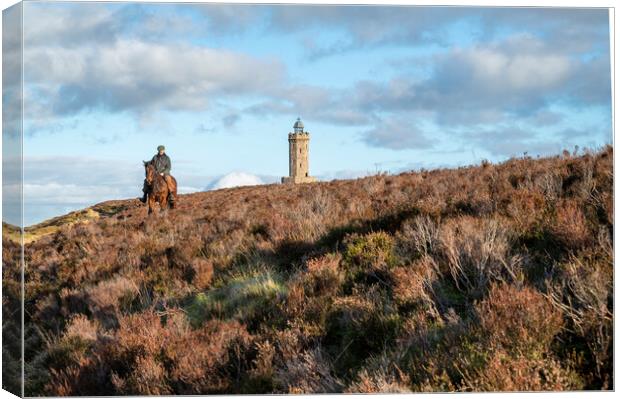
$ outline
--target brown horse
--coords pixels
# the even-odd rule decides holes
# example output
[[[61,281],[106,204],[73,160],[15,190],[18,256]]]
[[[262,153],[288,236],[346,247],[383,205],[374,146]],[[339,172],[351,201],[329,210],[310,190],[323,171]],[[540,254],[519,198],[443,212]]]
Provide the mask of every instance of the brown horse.
[[[169,176],[171,183],[171,189],[169,189],[166,180],[163,176],[156,172],[155,167],[149,162],[144,161],[145,173],[147,183],[150,188],[148,192],[148,212],[150,215],[153,211],[155,203],[159,203],[160,210],[164,210],[167,206],[172,210],[175,206],[175,201],[168,201],[168,196],[171,195],[176,201],[177,197],[177,183],[175,177]]]

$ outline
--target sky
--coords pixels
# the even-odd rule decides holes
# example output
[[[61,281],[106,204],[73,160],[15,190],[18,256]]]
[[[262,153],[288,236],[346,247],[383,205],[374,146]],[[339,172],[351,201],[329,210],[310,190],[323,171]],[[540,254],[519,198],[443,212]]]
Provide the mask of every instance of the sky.
[[[144,170],[141,163],[154,155],[158,144],[164,144],[172,161],[172,171],[183,193],[247,184],[273,183],[288,174],[288,133],[299,116],[310,133],[310,173],[322,180],[353,178],[370,174],[477,164],[484,158],[498,163],[513,156],[541,156],[559,154],[563,149],[596,148],[612,142],[610,64],[608,13],[607,9],[366,6],[340,6],[25,2],[24,7],[24,184],[25,226],[109,199],[140,197]]]

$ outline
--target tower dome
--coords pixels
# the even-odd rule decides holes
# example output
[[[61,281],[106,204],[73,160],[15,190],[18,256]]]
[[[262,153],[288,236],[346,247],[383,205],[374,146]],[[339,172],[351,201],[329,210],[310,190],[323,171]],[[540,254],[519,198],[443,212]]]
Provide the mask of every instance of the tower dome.
[[[295,133],[302,133],[304,128],[304,125],[300,118],[298,117],[293,127]]]

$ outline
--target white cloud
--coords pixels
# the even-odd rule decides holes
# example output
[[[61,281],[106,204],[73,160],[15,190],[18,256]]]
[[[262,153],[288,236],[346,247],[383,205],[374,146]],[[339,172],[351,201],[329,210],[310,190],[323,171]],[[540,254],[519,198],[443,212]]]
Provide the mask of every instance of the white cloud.
[[[141,165],[113,159],[58,156],[54,157],[25,157],[24,162],[24,185],[23,185],[26,221],[27,225],[57,216],[67,209],[76,210],[107,200],[133,198],[140,196],[144,171]]]
[[[208,188],[213,190],[218,189],[235,187],[240,186],[249,186],[265,184],[259,176],[244,172],[232,172],[220,178],[211,184]]]
[[[376,127],[364,133],[363,138],[366,143],[372,146],[388,148],[393,150],[414,149],[426,149],[431,147],[435,144],[432,140],[428,138],[426,133],[421,130],[417,122],[414,118],[398,117],[400,118],[394,118],[378,123]]]
[[[497,110],[501,112],[513,112],[520,109],[537,109],[549,98],[557,98],[563,89],[571,85],[576,70],[585,67],[579,61],[571,60],[570,56],[557,49],[548,48],[533,37],[519,35],[519,46],[515,44],[516,38],[509,38],[503,41],[487,44],[455,49],[437,56],[433,76],[428,80],[420,84],[411,86],[412,97],[416,104],[435,109],[442,108],[446,121],[452,123],[458,118],[450,117],[462,114],[463,120],[467,120],[481,111]]]
[[[66,47],[52,46],[28,47],[24,55],[31,102],[41,101],[45,98],[51,103],[56,114],[72,114],[86,109],[101,108],[113,111],[139,111],[165,109],[200,110],[206,108],[213,96],[228,96],[272,93],[284,80],[285,68],[281,62],[272,58],[259,58],[233,51],[188,45],[152,43],[136,39],[120,39],[112,43],[89,46]]]
[[[67,204],[93,204],[101,201],[120,198],[125,193],[118,187],[103,185],[64,184],[56,182],[41,184],[35,184],[25,183],[23,186],[25,202],[33,204],[40,204],[58,203]]]
[[[115,12],[105,5],[96,3],[82,4],[78,6],[60,7],[51,3],[24,3],[24,36],[29,45],[48,44],[52,42],[67,45],[73,45],[84,42],[100,41],[113,41],[126,23],[121,13]]]
[[[159,110],[204,111],[225,110],[218,119],[224,131],[249,112],[263,117],[271,115],[303,116],[306,120],[361,128],[363,141],[372,146],[392,149],[430,147],[421,130],[399,124],[415,111],[420,127],[434,127],[461,140],[467,137],[460,132],[495,124],[533,121],[532,117],[548,109],[551,103],[560,101],[578,107],[609,103],[609,59],[607,49],[606,10],[489,9],[402,7],[341,7],[210,5],[191,7],[202,12],[192,16],[173,6],[131,7],[107,6],[85,19],[85,5],[61,8],[29,5],[29,16],[38,24],[27,24],[26,85],[28,131],[70,128],[57,122],[59,116],[76,115],[82,111],[97,108],[112,112],[131,112],[139,121],[157,114]],[[293,82],[288,75],[283,54],[260,57],[242,50],[234,51],[197,45],[213,35],[242,35],[266,32],[284,37],[304,30],[307,35],[295,35],[302,42],[310,43],[305,50],[331,53],[394,43],[415,47],[428,40],[440,47],[425,59],[428,63],[424,77],[403,67],[386,81],[380,76],[360,80],[349,87],[330,87],[329,83],[313,81]],[[460,47],[450,42],[445,27],[475,18],[479,32],[472,32],[471,44]],[[333,44],[322,35],[307,39],[317,27],[334,33]],[[215,127],[202,122],[197,131],[218,131]],[[555,120],[548,114],[539,124],[552,124]],[[579,46],[570,45],[583,33]],[[191,182],[189,186],[202,186],[204,182]]]
[[[447,55],[444,67],[455,68],[468,71],[469,85],[494,92],[502,91],[545,90],[556,87],[568,78],[571,70],[571,63],[568,55],[546,52],[550,49],[533,52],[528,51],[528,47],[538,48],[532,45],[525,43],[523,48],[517,49],[513,52],[507,51],[503,44],[489,47],[476,47],[463,50],[459,49]],[[537,43],[537,39],[531,38]]]
[[[472,32],[476,38],[487,39],[502,35],[505,31],[528,32],[541,32],[551,47],[573,52],[588,51],[608,35],[608,13],[607,9],[546,8],[456,7],[346,6],[321,7],[300,5],[296,7],[276,7],[272,13],[271,28],[277,31],[292,32],[306,30],[310,33],[303,39],[309,58],[314,59],[388,44],[417,45],[431,44],[445,46],[449,44],[450,29],[459,23],[476,21],[476,31]],[[317,41],[311,35],[311,29],[329,30],[335,27],[340,34],[330,41]]]

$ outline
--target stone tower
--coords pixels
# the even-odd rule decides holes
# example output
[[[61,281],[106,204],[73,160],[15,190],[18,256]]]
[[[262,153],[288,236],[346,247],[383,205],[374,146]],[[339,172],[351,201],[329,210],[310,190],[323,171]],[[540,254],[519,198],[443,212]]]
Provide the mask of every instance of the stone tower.
[[[282,177],[282,183],[291,183],[295,184],[300,183],[306,183],[315,182],[316,178],[309,176],[309,165],[308,161],[310,132],[305,132],[303,122],[298,118],[293,127],[293,132],[288,134],[289,148],[289,177]]]

